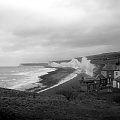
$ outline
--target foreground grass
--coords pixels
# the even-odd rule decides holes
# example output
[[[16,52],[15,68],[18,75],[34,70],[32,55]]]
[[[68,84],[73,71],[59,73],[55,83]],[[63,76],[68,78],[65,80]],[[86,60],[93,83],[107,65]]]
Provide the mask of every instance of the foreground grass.
[[[52,120],[119,120],[120,118],[120,109],[119,102],[116,102],[114,98],[115,98],[115,96],[119,98],[119,92],[115,92],[111,94],[111,99],[108,99],[108,96],[110,96],[110,94],[106,93],[86,93],[75,90],[73,94],[77,92],[77,96],[68,100],[67,99],[65,95],[66,94],[62,94],[50,96],[49,95],[45,96],[37,94],[35,94],[35,98],[33,98],[33,93],[23,92],[13,90],[1,89],[0,90],[0,120],[5,120],[3,119],[10,120],[43,120],[47,119]]]

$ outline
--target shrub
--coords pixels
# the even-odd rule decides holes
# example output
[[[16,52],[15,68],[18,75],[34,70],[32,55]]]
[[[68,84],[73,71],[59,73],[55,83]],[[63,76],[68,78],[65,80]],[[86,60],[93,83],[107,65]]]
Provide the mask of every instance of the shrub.
[[[15,120],[15,114],[11,111],[4,108],[1,108],[0,111],[0,120]]]
[[[113,101],[120,104],[120,96],[116,96],[112,98]]]
[[[55,94],[57,94],[65,96],[67,100],[71,100],[76,98],[77,97],[77,93],[71,90],[60,90],[60,91]]]

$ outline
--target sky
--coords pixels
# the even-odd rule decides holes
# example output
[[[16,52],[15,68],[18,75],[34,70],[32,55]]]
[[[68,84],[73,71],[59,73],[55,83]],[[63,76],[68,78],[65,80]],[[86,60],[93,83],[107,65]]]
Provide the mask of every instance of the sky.
[[[20,63],[47,62],[53,60],[57,60],[70,59],[76,57],[84,56],[102,53],[106,52],[119,51],[120,39],[120,0],[0,0],[0,66],[4,66],[19,65]]]

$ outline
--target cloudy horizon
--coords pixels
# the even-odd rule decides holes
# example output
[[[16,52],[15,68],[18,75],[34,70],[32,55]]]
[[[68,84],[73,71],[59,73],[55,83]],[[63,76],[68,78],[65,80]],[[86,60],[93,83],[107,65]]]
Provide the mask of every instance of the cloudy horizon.
[[[0,66],[17,65],[21,63],[31,62],[47,62],[53,60],[71,59],[71,58],[102,53],[106,52],[119,51],[120,40],[120,0],[0,0]]]

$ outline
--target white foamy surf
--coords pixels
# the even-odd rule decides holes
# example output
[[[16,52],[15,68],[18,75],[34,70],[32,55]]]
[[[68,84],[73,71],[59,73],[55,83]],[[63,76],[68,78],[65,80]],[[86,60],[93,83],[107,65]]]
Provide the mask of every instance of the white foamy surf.
[[[57,70],[55,68],[51,68],[37,67],[21,66],[23,67],[0,67],[0,87],[11,89],[14,89],[24,91],[24,90],[38,86],[42,88],[45,87],[42,83],[39,83],[39,78],[37,77],[42,75],[49,74],[47,73],[53,71]]]
[[[54,71],[57,69],[53,68],[52,69],[50,68],[44,68],[41,72],[41,69],[35,72],[27,72],[25,73],[26,77],[26,78],[21,80],[23,81],[18,83],[20,84],[17,84],[11,87],[8,88],[10,89],[14,89],[24,91],[27,89],[39,86],[40,88],[44,88],[45,86],[41,83],[38,82],[40,81],[38,77],[38,76],[42,76],[43,75],[48,74],[48,72]],[[18,75],[21,74],[20,72]]]

